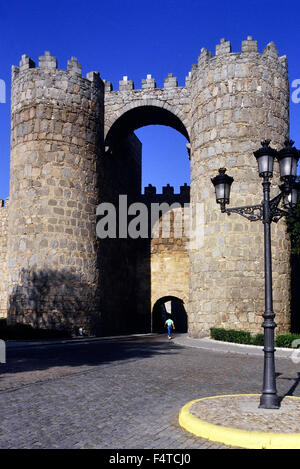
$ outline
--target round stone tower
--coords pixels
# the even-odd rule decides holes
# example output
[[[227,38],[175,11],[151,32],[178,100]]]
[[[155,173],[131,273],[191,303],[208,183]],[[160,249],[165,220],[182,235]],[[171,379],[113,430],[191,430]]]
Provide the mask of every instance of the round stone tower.
[[[191,241],[190,260],[190,301],[189,334],[194,337],[207,335],[211,326],[249,330],[253,332],[262,332],[261,326],[264,309],[264,285],[263,224],[259,222],[250,222],[237,214],[222,214],[216,203],[214,191],[210,178],[216,175],[219,167],[227,167],[227,174],[234,177],[231,193],[230,206],[259,204],[264,196],[253,152],[261,146],[261,141],[267,138],[271,140],[271,146],[280,149],[289,133],[289,89],[286,56],[279,57],[274,43],[269,43],[261,54],[257,52],[257,43],[249,37],[242,44],[241,53],[232,53],[230,43],[224,40],[217,46],[215,57],[203,48],[197,65],[193,66],[191,77],[191,202],[193,209],[197,206],[199,232],[196,237],[196,242]],[[277,332],[289,331],[290,317],[289,293],[290,289],[289,244],[283,219],[277,224],[272,225],[274,308],[276,314]],[[272,184],[273,196],[278,192],[278,166],[276,162]]]
[[[23,56],[19,67],[13,67],[12,74],[11,135],[11,165],[10,204],[8,230],[8,275],[9,293],[8,318],[10,322],[18,321],[41,327],[73,328],[80,326],[90,328],[98,319],[98,279],[96,225],[95,214],[98,201],[98,162],[103,143],[104,85],[98,73],[90,72],[85,79],[81,75],[81,67],[76,58],[69,59],[67,71],[57,69],[57,59],[47,52],[39,60],[39,68],[28,56]]]

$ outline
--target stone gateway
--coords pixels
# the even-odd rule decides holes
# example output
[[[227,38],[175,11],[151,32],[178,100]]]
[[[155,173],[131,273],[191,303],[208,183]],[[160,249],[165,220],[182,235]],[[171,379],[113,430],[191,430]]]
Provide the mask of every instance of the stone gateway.
[[[48,52],[41,56],[37,67],[30,57],[23,55],[19,67],[12,67],[11,127],[11,173],[9,201],[0,206],[0,253],[2,277],[0,287],[0,314],[11,323],[20,322],[46,328],[85,329],[99,335],[159,330],[165,313],[172,312],[192,338],[207,335],[211,326],[249,330],[253,333],[261,332],[261,315],[264,310],[263,224],[253,224],[235,215],[228,217],[220,213],[210,179],[220,167],[226,167],[235,180],[230,204],[239,206],[259,203],[260,182],[253,153],[264,139],[269,138],[273,147],[279,149],[289,134],[289,88],[286,56],[279,57],[274,43],[270,42],[260,54],[257,50],[257,42],[249,37],[242,42],[241,52],[232,53],[230,42],[222,39],[214,55],[202,48],[197,64],[193,65],[183,87],[178,86],[176,77],[169,73],[162,89],[156,87],[155,79],[149,74],[142,82],[142,89],[135,89],[132,81],[123,76],[117,91],[96,72],[88,73],[85,79],[81,74],[81,66],[73,56],[68,62],[67,70],[58,69],[56,59]],[[187,138],[191,172],[191,186],[182,185],[179,195],[168,185],[158,195],[151,185],[141,194],[141,144],[133,131],[149,124],[168,125]],[[171,230],[167,237],[161,236],[162,216],[156,220],[156,236],[132,239],[125,236],[102,239],[96,237],[97,207],[102,201],[118,205],[121,195],[126,195],[129,203],[178,203],[170,216]],[[274,303],[278,333],[290,329],[290,286],[289,241],[283,220],[272,228]],[[191,231],[180,237],[174,236],[178,219],[189,218]],[[278,180],[278,167],[275,167],[274,186]],[[190,208],[188,216],[184,208],[188,203]],[[201,232],[198,242],[193,239]]]

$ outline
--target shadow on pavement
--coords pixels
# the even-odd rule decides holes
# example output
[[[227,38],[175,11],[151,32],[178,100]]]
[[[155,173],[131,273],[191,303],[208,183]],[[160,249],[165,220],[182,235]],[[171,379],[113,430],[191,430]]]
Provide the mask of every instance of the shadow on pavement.
[[[88,341],[82,338],[82,344],[80,341],[65,343],[27,346],[7,349],[6,363],[0,365],[0,389],[17,386],[19,385],[16,379],[12,379],[12,375],[22,374],[22,376],[32,374],[33,381],[37,381],[38,372],[42,380],[47,379],[47,373],[41,373],[55,368],[57,378],[57,368],[62,367],[64,370],[63,375],[69,374],[80,371],[114,362],[127,361],[146,359],[154,355],[161,356],[161,355],[176,354],[181,347],[168,340],[166,335],[162,336],[155,336],[106,338],[93,341]],[[25,384],[28,380],[26,377],[20,384]],[[9,384],[2,381],[9,377]]]
[[[294,382],[288,391],[282,396],[280,396],[280,402],[282,402],[286,396],[293,396],[297,388],[300,383],[300,372],[298,372],[297,375],[298,376],[294,378],[286,377],[282,377],[278,378],[281,379]],[[277,374],[278,376],[281,374]]]

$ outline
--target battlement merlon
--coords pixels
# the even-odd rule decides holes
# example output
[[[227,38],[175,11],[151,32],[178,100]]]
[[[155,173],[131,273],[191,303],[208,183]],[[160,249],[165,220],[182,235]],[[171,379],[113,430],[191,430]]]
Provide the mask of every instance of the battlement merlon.
[[[262,56],[267,56],[277,58],[278,56],[278,51],[276,47],[274,42],[271,42],[267,44],[267,45],[264,49],[262,53]]]
[[[87,80],[88,80],[93,83],[98,84],[99,84],[103,83],[100,77],[100,76],[99,72],[92,71],[92,72],[87,73],[86,76]]]
[[[224,55],[232,52],[231,44],[230,41],[226,41],[225,37],[220,40],[220,44],[216,45],[216,56]]]
[[[174,195],[174,187],[169,184],[166,185],[168,186],[164,186],[162,187],[162,191],[163,195],[169,195],[167,196]]]
[[[146,79],[143,79],[142,82],[142,89],[152,89],[156,88],[156,82],[154,78],[153,78],[151,74],[148,74]]]
[[[148,186],[144,188],[144,195],[149,196],[155,196],[157,190],[155,186],[152,186],[152,184],[149,184]]]
[[[105,92],[109,92],[113,91],[113,87],[111,82],[104,80],[103,79]]]
[[[164,83],[164,88],[166,89],[172,88],[176,88],[178,86],[178,82],[176,77],[174,77],[172,73],[169,73],[167,78],[165,78]]]
[[[134,89],[134,84],[132,80],[128,80],[128,76],[123,76],[123,80],[120,80],[119,83],[119,91],[123,92],[124,91],[130,91]]]
[[[23,71],[31,68],[35,68],[35,62],[28,56],[24,54],[23,56],[22,54],[21,60],[19,64],[19,68],[20,72],[24,72]]]
[[[191,81],[191,70],[188,74],[188,76],[186,76],[185,82],[185,86],[188,87],[190,85]]]
[[[253,40],[252,36],[248,36],[247,39],[242,41],[242,45],[241,50],[243,52],[249,53],[254,52],[252,53],[257,53],[257,45],[258,45],[256,40]]]
[[[7,199],[0,199],[0,210],[1,208],[6,209],[8,207],[9,203],[9,198],[5,198]]]
[[[55,70],[57,69],[57,61],[56,57],[50,55],[52,54],[48,51],[47,50],[44,54],[44,56],[40,56],[39,59],[39,67],[40,69]]]
[[[68,60],[67,67],[67,72],[68,70],[71,74],[80,75],[81,77],[82,73],[82,67],[77,58],[72,56],[70,60]]]

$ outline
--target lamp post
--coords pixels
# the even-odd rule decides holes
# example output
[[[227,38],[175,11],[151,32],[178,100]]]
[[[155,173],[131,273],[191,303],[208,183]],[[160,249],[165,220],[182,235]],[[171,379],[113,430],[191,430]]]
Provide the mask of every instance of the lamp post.
[[[281,406],[276,388],[275,365],[274,331],[276,324],[274,320],[275,316],[273,309],[272,278],[271,235],[271,222],[277,222],[284,216],[289,216],[299,200],[299,183],[296,183],[297,165],[299,158],[299,151],[293,146],[294,142],[290,140],[285,140],[285,147],[278,152],[269,146],[270,140],[261,141],[262,147],[253,153],[257,160],[259,176],[263,179],[263,200],[261,204],[226,209],[230,199],[230,190],[233,178],[225,174],[226,168],[220,168],[218,175],[211,180],[215,188],[216,200],[221,206],[221,212],[226,214],[237,213],[251,221],[262,221],[264,225],[264,258],[265,280],[265,311],[263,315],[264,341],[264,365],[263,388],[260,400],[260,408],[277,409]],[[270,180],[273,175],[273,167],[275,157],[279,161],[281,186],[280,193],[270,201]],[[284,210],[278,207],[282,200]]]

